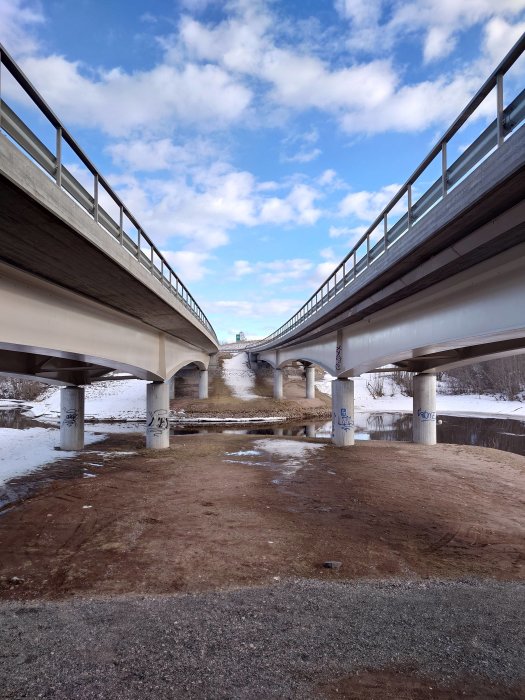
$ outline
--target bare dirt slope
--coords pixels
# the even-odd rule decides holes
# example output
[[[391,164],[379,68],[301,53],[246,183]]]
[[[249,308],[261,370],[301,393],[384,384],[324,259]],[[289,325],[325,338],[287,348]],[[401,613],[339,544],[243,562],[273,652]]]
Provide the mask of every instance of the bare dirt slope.
[[[284,400],[273,400],[273,371],[268,365],[262,366],[245,364],[242,370],[234,370],[251,376],[253,382],[249,390],[249,398],[241,398],[232,393],[232,389],[224,375],[229,371],[223,361],[231,359],[236,353],[224,352],[219,353],[215,363],[209,366],[209,398],[205,400],[198,400],[198,376],[176,379],[176,398],[169,403],[173,412],[184,412],[186,418],[205,416],[203,417],[241,418],[252,419],[256,417],[277,417],[290,421],[304,419],[325,419],[331,417],[331,397],[317,390],[315,399],[305,399],[305,381],[301,367],[288,367],[283,370],[283,380]],[[247,360],[247,355],[243,352],[241,356]],[[319,378],[325,374],[319,370]]]

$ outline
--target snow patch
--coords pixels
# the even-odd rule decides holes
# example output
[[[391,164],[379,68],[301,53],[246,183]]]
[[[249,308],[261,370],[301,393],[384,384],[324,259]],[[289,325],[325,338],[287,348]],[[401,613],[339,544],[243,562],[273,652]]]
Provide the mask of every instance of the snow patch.
[[[59,430],[42,428],[31,428],[23,430],[7,428],[0,428],[0,484],[4,483],[10,479],[66,457],[75,456],[79,452],[57,451],[54,447],[59,444]],[[88,444],[103,440],[105,435],[96,435],[86,434],[84,443]]]
[[[117,381],[103,381],[87,386],[85,390],[85,420],[103,421],[108,420],[133,421],[144,421],[146,416],[146,384],[143,380],[132,379]],[[60,417],[60,389],[53,387],[46,391],[42,398],[33,402],[23,402],[31,408],[24,415],[58,423]]]
[[[253,392],[255,381],[255,373],[249,368],[247,355],[245,352],[241,352],[228,359],[223,359],[223,380],[230,390],[233,396],[242,400],[249,400],[261,398]]]
[[[277,456],[285,460],[281,465],[281,470],[284,476],[290,476],[305,465],[305,461],[316,451],[324,448],[325,445],[289,440],[261,439],[254,443],[255,448]]]
[[[492,396],[480,395],[454,395],[438,393],[436,399],[436,410],[438,414],[464,416],[489,415],[496,417],[521,418],[525,415],[525,404],[518,401],[501,401]],[[367,382],[371,381],[373,374],[364,374],[359,377],[354,378],[354,399],[356,412],[369,412],[373,413],[392,412],[412,413],[413,407],[413,397],[404,396],[400,394],[399,389],[387,375],[384,379],[384,388],[387,395],[377,398],[373,398],[367,388]],[[316,382],[316,387],[324,393],[331,395],[332,389],[332,381],[336,378],[326,373],[323,379]]]

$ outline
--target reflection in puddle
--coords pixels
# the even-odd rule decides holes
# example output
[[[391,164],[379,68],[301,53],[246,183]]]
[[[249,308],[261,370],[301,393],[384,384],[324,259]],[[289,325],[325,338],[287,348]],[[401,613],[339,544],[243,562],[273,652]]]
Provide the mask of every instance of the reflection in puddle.
[[[437,438],[440,443],[475,445],[494,448],[519,454],[525,455],[525,421],[519,419],[484,417],[438,415]],[[214,433],[241,434],[267,436],[273,435],[285,437],[292,436],[304,436],[314,438],[331,438],[331,421],[301,421],[275,424],[271,427],[263,426],[240,428],[233,430],[225,424],[215,424],[197,428],[193,426],[171,428],[171,435],[184,435],[204,433]],[[412,441],[412,413],[357,413],[355,419],[355,440],[389,440],[407,442]]]

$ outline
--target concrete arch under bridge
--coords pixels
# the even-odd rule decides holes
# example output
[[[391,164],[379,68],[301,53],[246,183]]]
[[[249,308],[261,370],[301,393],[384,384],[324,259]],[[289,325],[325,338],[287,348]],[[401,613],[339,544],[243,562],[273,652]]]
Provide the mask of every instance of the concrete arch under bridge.
[[[199,371],[199,398],[206,398],[210,353],[117,310],[9,265],[0,263],[0,374],[25,378],[63,387],[61,405],[61,445],[63,449],[80,449],[83,445],[84,385],[98,380],[123,377],[107,377],[112,372],[126,373],[130,377],[152,381],[145,389],[148,412],[159,425],[168,425],[168,403],[172,377],[182,368],[192,363]]]

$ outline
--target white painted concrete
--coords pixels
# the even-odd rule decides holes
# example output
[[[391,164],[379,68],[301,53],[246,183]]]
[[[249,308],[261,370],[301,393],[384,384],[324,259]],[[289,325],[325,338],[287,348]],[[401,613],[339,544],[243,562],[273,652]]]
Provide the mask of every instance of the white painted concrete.
[[[408,298],[404,299],[354,322],[349,312],[346,325],[341,330],[342,341],[338,357],[337,333],[332,331],[309,340],[305,339],[278,349],[260,350],[259,357],[275,366],[277,351],[280,366],[295,360],[309,361],[321,367],[333,376],[354,377],[389,364],[433,354],[436,354],[436,366],[426,367],[426,371],[445,369],[447,365],[439,362],[439,353],[525,338],[525,318],[522,305],[516,301],[525,298],[525,244],[520,244],[494,257],[427,288]],[[473,353],[470,363],[484,357],[481,350],[479,356]],[[452,357],[449,364],[454,367],[457,363]]]
[[[306,399],[315,399],[315,367],[311,366],[307,366],[305,370],[306,376]]]
[[[332,382],[332,440],[335,445],[339,447],[344,447],[354,445],[354,384],[352,380],[348,379],[337,379]]]
[[[0,349],[91,362],[108,368],[131,373],[142,379],[164,380],[182,367],[193,362],[206,369],[210,354],[172,335],[160,332],[152,327],[127,315],[10,266],[0,263]]]
[[[84,445],[84,387],[65,387],[60,390],[60,446],[62,450],[73,451],[83,449]]]
[[[169,447],[169,391],[167,382],[155,382],[147,384],[146,406],[147,412],[146,437],[146,447],[153,449],[163,449]]]
[[[414,389],[413,404],[413,442],[428,445],[434,445],[437,443],[436,426],[436,376],[432,374],[418,374],[414,376],[413,385]]]
[[[208,399],[208,370],[200,370],[199,377],[199,399]]]
[[[274,399],[279,399],[277,400],[283,399],[283,383],[282,370],[278,368],[274,368]]]

